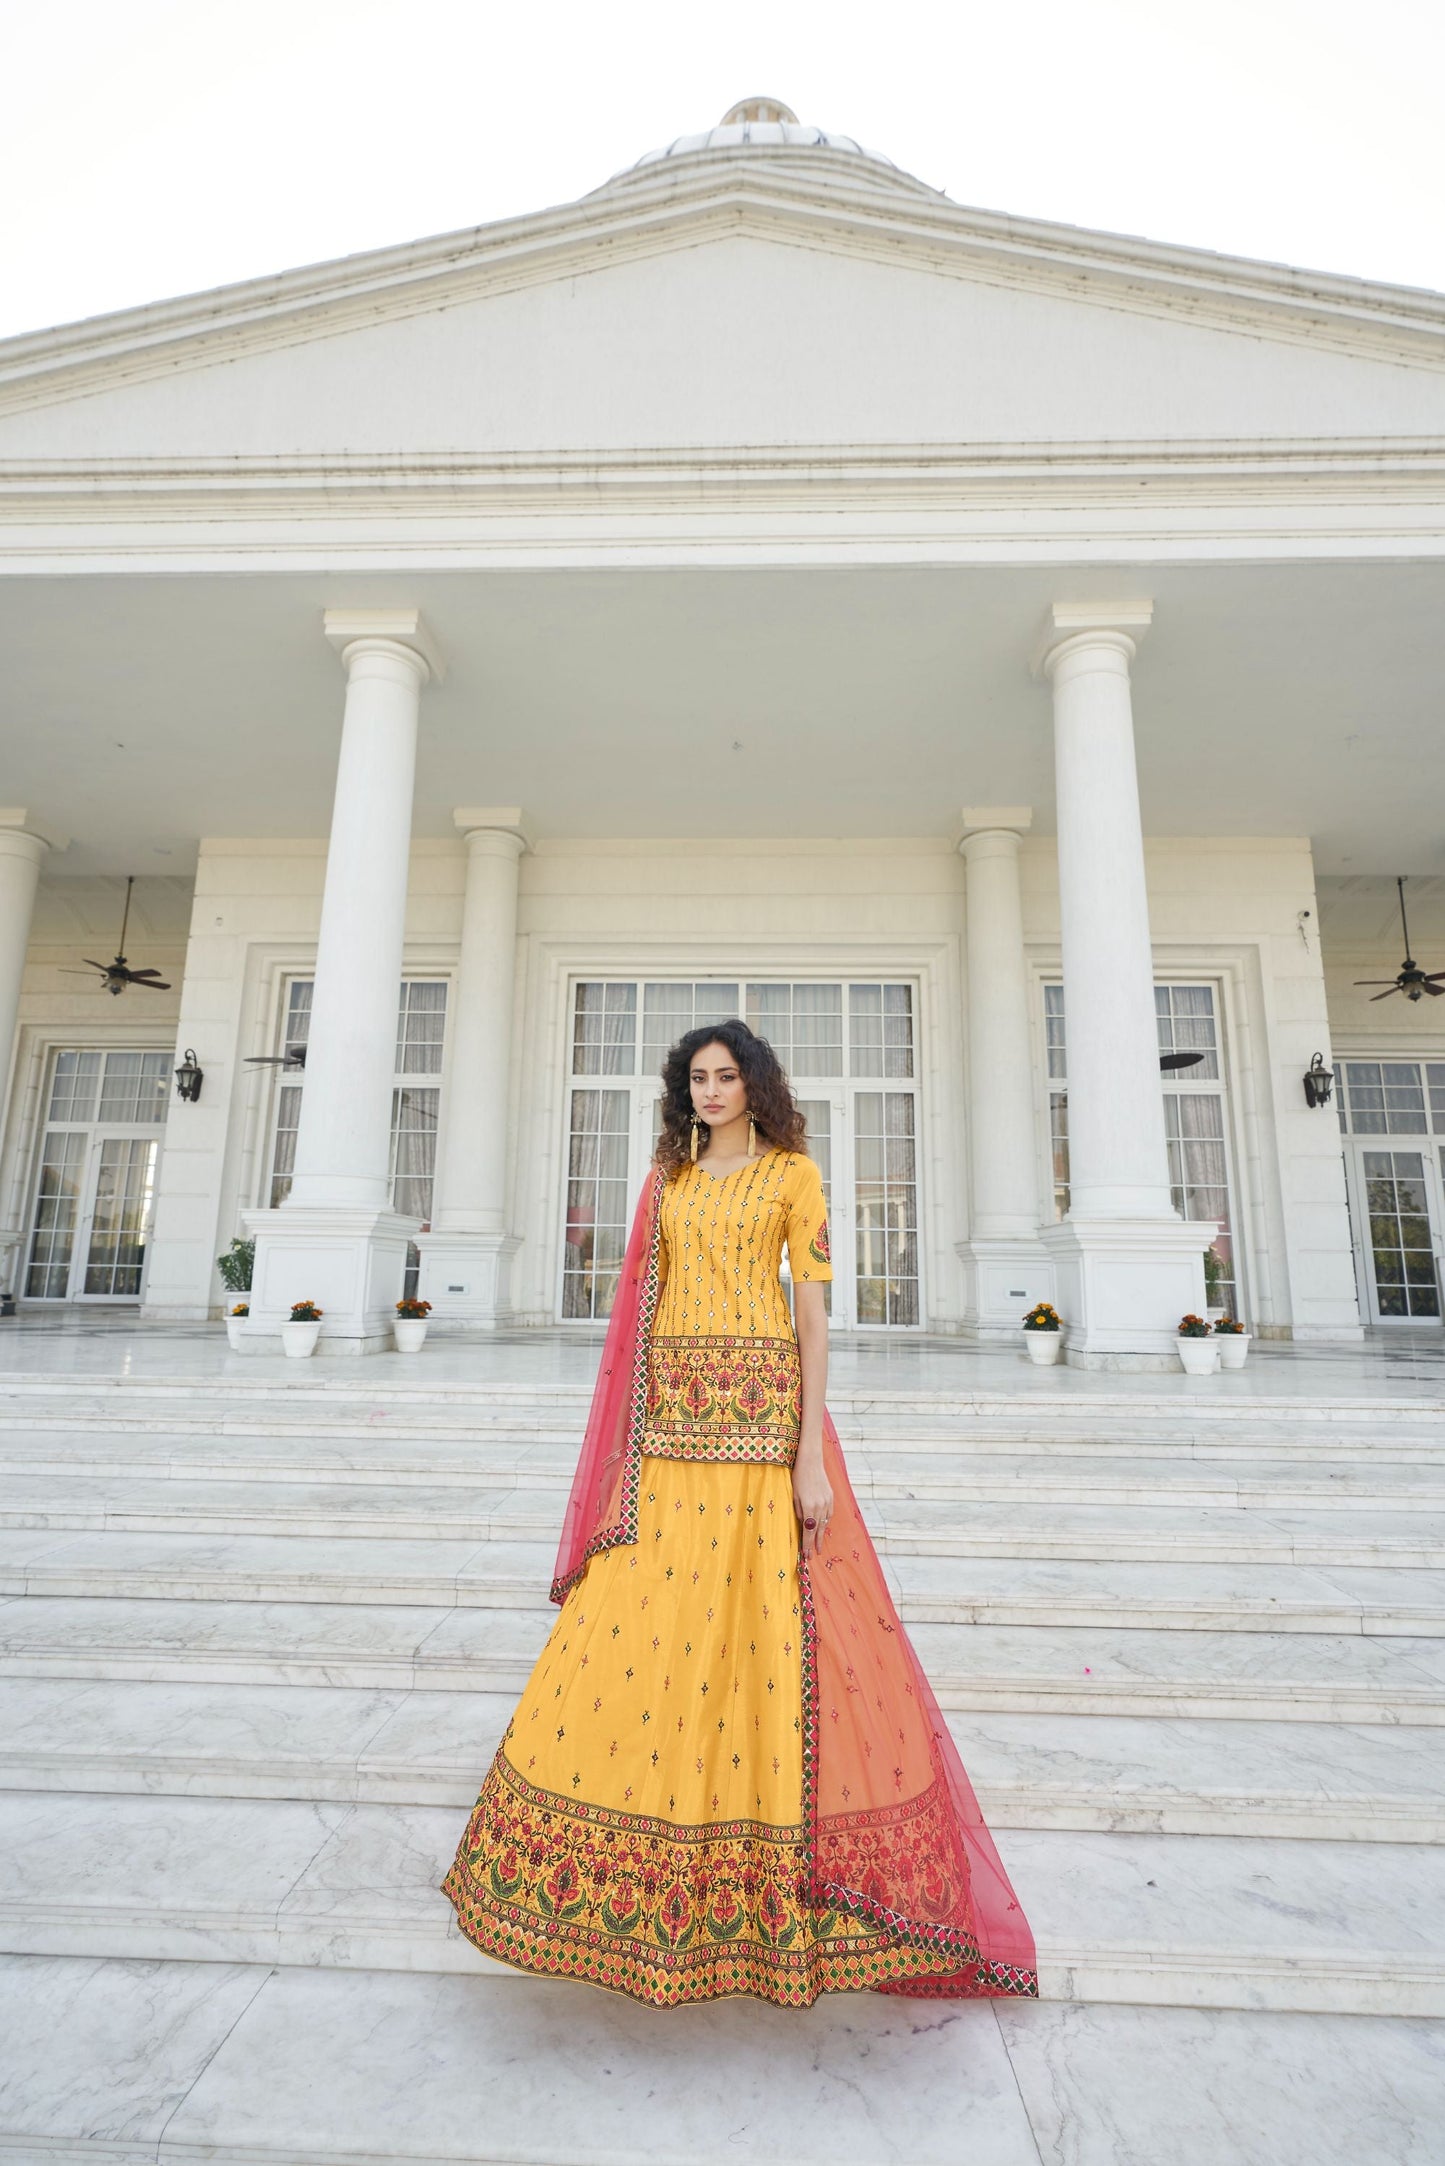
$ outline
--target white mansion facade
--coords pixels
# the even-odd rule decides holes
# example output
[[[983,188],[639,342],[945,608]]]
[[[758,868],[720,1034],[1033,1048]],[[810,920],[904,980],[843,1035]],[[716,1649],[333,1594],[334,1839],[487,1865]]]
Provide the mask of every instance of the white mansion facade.
[[[834,1327],[1000,1336],[1042,1297],[1064,1312],[1072,1361],[1156,1362],[1211,1288],[1264,1336],[1322,1341],[1441,1326],[1445,999],[1372,996],[1402,968],[1396,875],[1423,970],[1445,970],[1445,756],[1439,688],[1445,545],[1445,299],[965,209],[869,153],[761,106],[558,209],[0,344],[0,649],[5,655],[0,837],[0,1239],[20,1307],[128,1303],[153,1319],[219,1316],[218,1252],[254,1233],[253,1343],[267,1346],[293,1299],[323,1304],[325,1351],[378,1348],[402,1287],[418,1286],[443,1328],[590,1322],[604,1315],[652,1137],[660,1056],[692,1023],[741,1013],[777,1045],[805,1105],[835,1224]],[[167,983],[105,985],[131,875],[127,962]],[[1323,1106],[1303,1086],[1316,1054],[1336,1081]]]

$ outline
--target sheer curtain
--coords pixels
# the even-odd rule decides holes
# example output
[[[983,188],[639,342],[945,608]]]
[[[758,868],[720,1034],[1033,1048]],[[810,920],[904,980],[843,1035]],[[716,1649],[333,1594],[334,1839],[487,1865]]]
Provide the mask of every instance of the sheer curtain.
[[[1222,1095],[1217,1092],[1164,1091],[1164,1104],[1172,1194],[1176,1207],[1186,1219],[1218,1221],[1219,1230],[1212,1245],[1224,1266],[1225,1276],[1216,1290],[1216,1302],[1234,1312],[1239,1297],[1233,1261]]]

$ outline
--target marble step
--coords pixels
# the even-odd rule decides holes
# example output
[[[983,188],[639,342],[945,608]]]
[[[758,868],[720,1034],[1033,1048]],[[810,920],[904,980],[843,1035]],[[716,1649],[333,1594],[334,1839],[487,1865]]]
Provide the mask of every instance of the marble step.
[[[155,1599],[312,1600],[494,1608],[543,1605],[554,1554],[550,1543],[500,1540],[375,1538],[11,1530],[0,1533],[0,1594],[121,1595]],[[884,1560],[904,1616],[924,1621],[1078,1624],[1110,1622],[1235,1629],[1353,1630],[1445,1631],[1445,1581],[1428,1571],[1272,1566],[1266,1584],[1253,1568],[1236,1565],[1151,1565],[1054,1560],[946,1559],[913,1556]]]
[[[1445,1726],[1445,1644],[1440,1639],[1388,1636],[924,1623],[909,1631],[941,1706],[951,1711]],[[555,1614],[548,1608],[488,1609],[394,1605],[33,1597],[0,1601],[0,1676],[193,1684],[318,1685],[436,1693],[503,1694],[511,1704],[524,1685]]]
[[[437,1886],[452,1857],[465,1815],[442,1807],[0,1792],[0,1951],[11,1953],[510,1975],[467,1944]],[[1047,1999],[1390,2015],[1445,2015],[1445,1850],[1406,1844],[1359,1844],[1265,1838],[1004,1830],[999,1847],[1038,1940],[1041,1994]]]
[[[1201,1454],[1210,1458],[1261,1457],[1321,1462],[1434,1463],[1445,1459],[1445,1406],[1425,1401],[1369,1410],[1327,1402],[1233,1409],[1228,1421],[1186,1399],[1166,1400],[1144,1416],[1135,1407],[1050,1408],[1011,1398],[989,1405],[908,1411],[869,1400],[852,1409],[833,1398],[829,1404],[846,1447],[865,1442],[876,1451],[1092,1454],[1102,1446],[1118,1456]],[[526,1439],[568,1445],[574,1457],[586,1418],[586,1399],[497,1399],[489,1387],[477,1386],[465,1398],[433,1401],[421,1393],[349,1398],[303,1391],[248,1399],[198,1388],[182,1393],[133,1397],[117,1391],[0,1396],[0,1440],[78,1430],[130,1436],[284,1437],[345,1442],[386,1439],[425,1445]]]
[[[512,1696],[499,1693],[424,1694],[334,1687],[103,1683],[0,1678],[0,1789],[470,1806],[514,1707]],[[996,1715],[951,1718],[956,1740],[990,1826],[1297,1837],[1331,1841],[1445,1843],[1445,1757],[1434,1729],[1326,1724],[1162,1721],[1085,1716]]]
[[[958,1500],[878,1495],[875,1489],[862,1499],[877,1546],[886,1553],[963,1557],[1049,1557],[1123,1561],[1445,1566],[1445,1510],[1317,1512],[1094,1503]],[[276,1483],[254,1480],[129,1479],[55,1474],[12,1476],[0,1492],[0,1528],[378,1538],[555,1541],[564,1499],[560,1489],[500,1486],[457,1493],[443,1487]]]
[[[1045,1625],[1120,1625],[1218,1631],[1400,1634],[1445,1637],[1445,1572],[1396,1567],[1278,1564],[1083,1562],[1067,1559],[895,1555],[884,1561],[904,1621]],[[160,1599],[347,1602],[487,1608],[543,1606],[555,1553],[550,1543],[492,1539],[307,1538],[299,1535],[0,1531],[0,1595],[100,1595]]]
[[[0,1957],[0,2030],[13,2045],[0,2108],[0,2155],[35,2166],[345,2166],[501,2166],[624,2166],[644,2155],[658,2165],[851,2166],[1073,2166],[1437,2166],[1445,2101],[1438,2026],[1421,2019],[1046,2003],[952,2004],[930,2016],[916,2003],[868,1993],[824,1996],[810,2012],[785,2018],[755,2001],[727,2000],[666,2020],[617,1996],[537,1979],[51,1957]],[[639,2086],[645,2086],[646,2141],[639,2141]]]
[[[1053,1625],[1115,1625],[1209,1631],[1395,1634],[1434,1637],[1445,1634],[1445,1573],[1408,1568],[1180,1563],[1090,1562],[1045,1558],[1018,1560],[901,1555],[886,1560],[899,1612],[907,1623],[992,1623]]]
[[[1244,1471],[1237,1461],[1212,1461],[1187,1453],[1148,1459],[1118,1458],[1103,1444],[1055,1458],[1030,1453],[876,1450],[865,1441],[848,1448],[849,1476],[860,1497],[967,1503],[1070,1504],[1214,1509],[1445,1512],[1445,1469],[1376,1462],[1322,1468],[1299,1461],[1261,1461]],[[286,1483],[307,1489],[446,1489],[453,1504],[473,1491],[524,1488],[566,1496],[576,1464],[576,1446],[509,1437],[474,1443],[419,1443],[372,1437],[358,1450],[327,1439],[185,1437],[182,1441],[72,1430],[0,1441],[0,1506],[43,1481]]]
[[[830,1357],[829,1404],[845,1417],[999,1420],[1015,1426],[1045,1422],[1081,1425],[1193,1420],[1223,1427],[1241,1423],[1292,1424],[1301,1421],[1367,1425],[1385,1420],[1439,1429],[1445,1416],[1440,1390],[1412,1378],[1368,1384],[1331,1372],[1327,1359],[1314,1355],[1307,1387],[1296,1356],[1276,1366],[1255,1360],[1241,1371],[1194,1379],[1179,1370],[1129,1376],[1084,1375],[1065,1366],[1036,1371],[1017,1353],[1007,1357],[1006,1382],[984,1382],[967,1347],[954,1340],[935,1363],[917,1342],[907,1345],[906,1373],[888,1346],[878,1367],[865,1376],[852,1348],[835,1339]],[[447,1350],[450,1375],[429,1357],[368,1359],[364,1365],[229,1359],[216,1344],[213,1357],[192,1364],[172,1345],[157,1344],[120,1362],[62,1369],[51,1352],[28,1369],[14,1363],[0,1373],[0,1406],[59,1402],[235,1405],[307,1402],[315,1408],[426,1406],[446,1410],[559,1408],[574,1412],[590,1403],[603,1337],[568,1334],[567,1345],[529,1344],[522,1365],[494,1338]]]

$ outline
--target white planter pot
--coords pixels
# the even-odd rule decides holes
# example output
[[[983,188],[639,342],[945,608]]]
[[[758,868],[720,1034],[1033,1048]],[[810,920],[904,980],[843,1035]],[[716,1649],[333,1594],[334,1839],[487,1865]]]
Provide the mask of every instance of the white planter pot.
[[[309,1357],[313,1354],[321,1329],[320,1320],[312,1321],[284,1321],[280,1327],[284,1351],[287,1356],[299,1358]]]
[[[230,1349],[238,1351],[242,1349],[242,1342],[248,1321],[248,1318],[227,1316],[226,1321],[227,1336]]]
[[[1227,1310],[1222,1306],[1214,1306],[1206,1305],[1204,1312],[1204,1320],[1212,1326],[1217,1321],[1225,1315]]]
[[[392,1323],[396,1350],[402,1353],[413,1353],[420,1350],[425,1339],[429,1318],[408,1318],[396,1317]]]
[[[1219,1365],[1222,1370],[1237,1370],[1244,1367],[1251,1341],[1251,1333],[1217,1335],[1215,1342],[1219,1352]]]
[[[1181,1336],[1176,1340],[1182,1365],[1187,1373],[1201,1375],[1215,1373],[1219,1366],[1219,1340],[1213,1337],[1193,1337]]]
[[[1024,1341],[1028,1357],[1032,1363],[1043,1366],[1054,1365],[1060,1360],[1063,1348],[1063,1333],[1058,1330],[1025,1330]]]

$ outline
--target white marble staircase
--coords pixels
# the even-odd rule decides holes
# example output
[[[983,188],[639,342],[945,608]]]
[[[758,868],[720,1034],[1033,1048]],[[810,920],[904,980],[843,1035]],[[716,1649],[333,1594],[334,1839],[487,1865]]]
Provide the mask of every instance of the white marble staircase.
[[[85,2159],[619,2159],[656,2145],[608,2150],[577,2099],[577,2134],[530,2149],[522,2117],[506,2136],[395,2135],[373,2150],[320,2115],[309,2137],[298,2069],[271,2092],[272,2132],[239,2071],[296,2009],[324,2012],[343,2057],[378,2026],[422,2044],[473,2021],[499,2055],[526,2007],[543,2027],[571,2005],[600,2038],[647,2038],[648,2013],[514,1976],[470,1949],[437,1886],[492,1750],[549,1623],[545,1584],[587,1394],[577,1381],[439,1382],[423,1363],[380,1359],[352,1372],[232,1362],[225,1373],[64,1378],[39,1366],[0,1382],[0,2031],[83,1992],[115,2032],[116,2071],[157,2032],[177,2096],[152,2083],[131,2122],[101,2112],[73,2147]],[[1253,1391],[1071,1389],[1051,1376],[1045,1390],[844,1389],[832,1398],[879,1550],[1038,1936],[1044,2008],[952,2011],[975,2044],[947,2097],[991,2130],[978,2156],[1031,2161],[1073,2048],[1124,2052],[1142,2023],[1166,2062],[1199,2010],[1192,2065],[1254,2024],[1316,2026],[1326,2060],[1348,2065],[1360,2017],[1405,2070],[1445,2004],[1445,1397]],[[39,2069],[16,2107],[0,2069],[0,2156],[71,2157],[63,2115]],[[806,2018],[824,2061],[851,2029],[903,2069],[917,2045],[905,2017],[866,1996]],[[702,2112],[677,2121],[677,2157],[731,2156]],[[943,2159],[923,2141],[855,2153],[841,2127],[820,2157]],[[1023,2069],[1042,2025],[1058,2032],[1033,2111]],[[728,2009],[716,2037],[766,2037],[766,2011]],[[671,2022],[673,2038],[696,2036],[700,2010]]]

